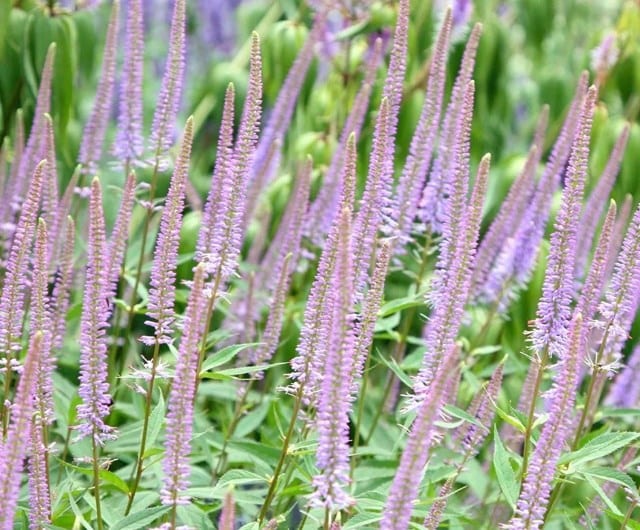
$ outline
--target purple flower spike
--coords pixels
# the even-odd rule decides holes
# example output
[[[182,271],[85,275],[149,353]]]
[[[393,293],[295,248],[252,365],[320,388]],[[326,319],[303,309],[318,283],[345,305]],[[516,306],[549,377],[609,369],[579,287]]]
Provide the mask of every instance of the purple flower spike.
[[[445,356],[452,351],[464,316],[464,308],[469,298],[471,287],[471,274],[480,227],[484,198],[486,191],[491,157],[488,153],[481,160],[471,198],[463,215],[462,226],[457,239],[452,247],[454,252],[448,269],[439,269],[436,273],[440,276],[436,285],[445,286],[449,292],[440,291],[441,295],[437,297],[435,306],[423,333],[426,347],[426,351],[421,368],[414,380],[413,393],[406,408],[417,408],[426,396],[439,365],[446,361]],[[446,281],[441,280],[446,274]]]
[[[344,166],[344,161],[348,147],[347,145],[351,134],[359,137],[369,105],[371,91],[382,55],[382,40],[377,38],[367,66],[367,70],[362,85],[355,98],[348,117],[342,130],[340,138],[331,159],[330,165],[323,177],[322,185],[316,197],[309,210],[305,223],[305,230],[313,242],[319,246],[331,227],[333,220],[339,212],[340,193],[342,185],[340,169]]]
[[[0,350],[8,362],[22,347],[21,343],[26,287],[29,279],[28,274],[28,265],[29,251],[32,245],[36,226],[36,218],[42,190],[43,177],[46,170],[46,161],[42,161],[35,168],[16,228],[5,269],[5,274],[2,292],[0,299]],[[11,364],[7,363],[7,371]]]
[[[627,408],[637,408],[640,404],[640,387],[637,383],[640,372],[640,345],[636,345],[628,359],[625,366],[615,379],[605,400],[605,404],[618,407]]]
[[[26,455],[33,424],[32,419],[34,408],[34,398],[37,382],[37,372],[42,341],[42,336],[37,333],[32,337],[19,382],[14,404],[11,410],[11,418],[9,426],[4,442],[0,444],[0,500],[0,530],[14,530],[13,524],[19,496],[24,460]]]
[[[75,234],[75,224],[72,217],[68,217],[66,221],[63,244],[61,252],[60,263],[57,273],[52,294],[51,315],[53,348],[58,349],[62,348],[67,321],[66,317],[70,299],[70,293],[73,280],[73,269]]]
[[[151,346],[156,343],[163,344],[171,344],[175,317],[174,308],[176,271],[185,195],[185,185],[188,174],[193,136],[193,118],[189,117],[186,123],[181,147],[165,202],[160,223],[160,229],[155,248],[150,283],[148,307],[148,315],[149,319],[144,323],[156,329],[153,336],[144,336],[139,339],[144,343]]]
[[[598,224],[606,205],[620,167],[630,132],[630,125],[626,124],[616,142],[605,167],[597,183],[582,210],[579,225],[576,268],[576,272],[581,276],[586,267],[586,263],[590,247]]]
[[[156,106],[151,130],[150,145],[153,155],[157,158],[165,154],[171,146],[173,140],[174,126],[178,112],[182,94],[185,63],[186,45],[186,0],[175,0],[169,40],[169,46],[163,79]]]
[[[109,300],[116,295],[118,282],[126,248],[127,237],[129,233],[129,225],[134,203],[136,181],[135,172],[131,171],[126,181],[122,196],[120,208],[108,244],[108,256],[106,272],[107,276],[107,289],[105,295]]]
[[[226,180],[233,170],[233,129],[235,93],[234,86],[231,82],[226,89],[222,117],[218,140],[215,165],[210,187],[204,209],[202,221],[198,239],[196,254],[196,260],[200,262],[203,256],[210,253],[211,240],[219,222],[221,207],[220,208],[221,193]]]
[[[454,369],[457,363],[458,347],[453,345],[433,376],[433,383],[428,390],[424,400],[417,410],[416,416],[411,427],[383,512],[380,528],[386,530],[407,530],[411,517],[414,502],[418,496],[418,489],[424,473],[425,466],[429,458],[431,446],[438,440],[438,431],[434,423],[440,417],[443,403],[443,395],[451,382],[451,372],[458,373]]]
[[[605,282],[611,278],[615,265],[631,215],[633,204],[633,198],[631,194],[627,194],[624,199],[614,226],[611,237],[611,242],[604,274]]]
[[[225,495],[219,523],[218,528],[220,530],[235,530],[235,504],[233,494],[230,490]]]
[[[97,177],[92,180],[89,207],[89,237],[87,251],[87,267],[81,321],[80,356],[80,382],[78,393],[82,401],[77,410],[79,438],[91,436],[96,444],[102,445],[106,440],[115,438],[115,430],[104,423],[104,419],[108,416],[111,404],[108,379],[106,330],[108,326],[108,303],[105,296],[107,280],[105,274],[104,259],[106,248],[104,220],[100,182]]]
[[[342,211],[338,221],[340,227],[336,252],[336,264],[332,279],[329,296],[330,302],[326,310],[332,312],[332,323],[328,346],[319,389],[316,424],[318,432],[318,446],[316,454],[316,462],[321,474],[313,478],[315,490],[311,499],[311,504],[325,507],[332,511],[339,511],[351,505],[353,501],[344,489],[350,483],[349,474],[349,414],[352,403],[352,382],[350,377],[354,363],[353,308],[354,297],[353,288],[353,266],[349,243],[351,234],[351,210],[347,208]]]
[[[482,25],[478,23],[474,27],[467,42],[459,71],[451,93],[450,101],[445,112],[439,138],[438,155],[435,160],[429,176],[429,181],[423,192],[419,206],[419,217],[422,222],[430,226],[433,232],[441,233],[446,215],[446,205],[449,194],[447,183],[451,181],[455,172],[455,160],[459,145],[458,134],[458,127],[459,117],[465,104],[469,84],[472,79],[476,53],[482,29]]]
[[[117,48],[116,42],[118,34],[119,8],[119,0],[115,0],[112,5],[111,17],[107,29],[107,33],[103,56],[102,70],[96,92],[93,110],[84,128],[79,154],[78,162],[83,165],[87,173],[94,173],[101,158],[108,121],[110,117],[115,79]]]
[[[31,433],[29,463],[28,467],[29,471],[29,526],[30,530],[40,530],[50,523],[51,519],[51,496],[49,490],[49,480],[47,474],[47,457],[48,453],[43,441],[43,430],[37,422],[33,422],[31,429]]]
[[[578,225],[587,170],[589,153],[589,142],[593,115],[597,94],[596,88],[592,86],[588,91],[581,114],[578,131],[572,147],[564,192],[552,235],[543,288],[542,296],[539,302],[534,327],[530,335],[533,350],[536,356],[547,349],[551,356],[556,357],[566,350],[566,344],[574,286],[574,278]]]
[[[447,9],[434,49],[432,57],[428,84],[421,115],[412,139],[406,163],[398,182],[395,198],[398,224],[397,231],[398,239],[396,245],[396,253],[405,251],[407,241],[411,233],[418,208],[421,193],[424,188],[428,170],[430,166],[440,120],[445,82],[448,46],[452,22],[451,9]]]
[[[616,216],[616,203],[612,200],[603,224],[589,270],[576,305],[576,310],[582,314],[585,321],[590,322],[595,315],[606,283],[606,279],[605,275],[608,255],[609,255],[611,246],[611,237],[615,222]]]
[[[52,375],[55,369],[55,359],[51,356],[52,346],[50,309],[48,293],[47,246],[47,236],[46,223],[39,218],[34,249],[34,264],[31,294],[31,333],[42,332],[42,340],[40,356],[40,362],[38,368],[38,386],[36,394],[36,407],[38,416],[37,427],[52,423],[54,418],[53,399],[53,384]]]
[[[165,449],[165,456],[163,460],[164,484],[161,493],[162,502],[166,505],[188,504],[189,500],[181,496],[189,485],[189,454],[191,450],[193,411],[200,343],[204,330],[204,315],[206,307],[206,298],[204,290],[204,271],[202,265],[195,268],[193,283],[184,319],[184,329],[179,348],[171,392],[168,403]]]
[[[513,233],[513,227],[520,223],[534,192],[536,171],[542,155],[542,148],[548,121],[549,107],[545,105],[540,116],[533,142],[524,166],[521,172],[511,187],[508,194],[502,203],[499,211],[480,244],[477,256],[473,282],[475,294],[485,301],[492,302],[497,298],[497,293],[488,290],[488,286],[500,282],[495,280],[495,276],[491,271],[496,269],[497,258],[504,247],[504,243]],[[503,288],[499,284],[498,289]]]
[[[202,260],[207,263],[207,272],[223,286],[235,272],[240,255],[246,209],[247,190],[257,143],[261,117],[262,87],[262,64],[259,35],[253,32],[251,42],[251,53],[249,83],[244,109],[232,158],[232,166],[227,169],[222,181],[215,224],[210,235],[209,248],[209,255]]]
[[[142,0],[127,0],[126,33],[124,48],[124,56],[119,94],[118,125],[114,144],[112,150],[114,155],[119,159],[125,161],[139,161],[142,157],[144,148],[142,131],[143,123],[143,97],[142,93],[144,56],[144,32]]]
[[[544,518],[552,488],[557,462],[572,431],[572,415],[574,408],[579,375],[581,351],[585,346],[582,317],[578,312],[572,320],[571,329],[565,351],[561,353],[548,403],[549,419],[544,425],[532,455],[513,518],[501,528],[512,530],[539,530],[544,524]]]
[[[55,255],[55,244],[59,235],[59,218],[58,214],[59,202],[59,195],[58,176],[53,122],[50,114],[45,114],[45,145],[43,151],[43,158],[47,160],[47,165],[45,174],[43,177],[42,210],[43,217],[47,224],[48,238],[49,239],[47,249],[49,263],[53,263]]]

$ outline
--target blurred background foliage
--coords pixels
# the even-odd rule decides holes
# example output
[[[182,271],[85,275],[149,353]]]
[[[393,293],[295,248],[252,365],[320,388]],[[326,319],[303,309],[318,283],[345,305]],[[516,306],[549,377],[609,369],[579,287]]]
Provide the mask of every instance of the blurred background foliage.
[[[601,90],[594,126],[589,186],[593,186],[625,121],[632,122],[631,136],[613,197],[620,203],[627,192],[640,198],[640,123],[640,1],[542,0],[471,0],[455,2],[459,15],[449,62],[449,87],[453,82],[469,27],[478,20],[484,27],[475,70],[476,100],[472,141],[472,165],[486,152],[492,152],[491,183],[486,207],[487,221],[493,216],[524,161],[542,105],[550,105],[550,124],[544,149],[548,152],[561,126],[581,70],[588,69]],[[40,73],[49,43],[58,43],[54,69],[52,113],[55,121],[61,185],[65,185],[74,171],[82,128],[92,108],[100,67],[110,1],[75,1],[0,0],[0,141],[11,147],[17,109],[22,109],[28,129],[32,119]],[[299,0],[193,0],[188,3],[188,64],[181,118],[194,114],[197,133],[192,157],[191,182],[203,198],[209,185],[224,91],[229,82],[235,83],[239,108],[246,89],[249,35],[254,29],[261,35],[264,67],[264,102],[268,112],[308,32],[318,0],[311,5]],[[293,171],[307,153],[313,156],[316,187],[326,168],[344,120],[362,77],[368,46],[378,34],[388,41],[396,10],[395,1],[358,1],[336,2],[343,6],[332,33],[317,51],[317,59],[306,80],[287,138],[280,174],[262,200],[276,224],[289,194]],[[408,64],[398,138],[397,168],[403,161],[421,108],[432,45],[446,1],[412,1]],[[145,0],[147,40],[145,82],[145,126],[149,126],[165,58],[171,0]],[[490,331],[489,340],[501,341],[508,351],[521,351],[528,320],[533,317],[544,269],[542,260],[520,303],[512,305],[509,324]],[[184,220],[182,254],[193,251],[201,214],[194,209]],[[364,179],[372,129],[372,110],[359,145],[360,185]],[[389,296],[406,296],[407,276],[394,273],[387,287]],[[111,164],[103,164],[102,179],[116,187],[122,186],[123,174]],[[107,214],[112,220],[119,194],[106,191]],[[378,104],[383,76],[380,71],[371,109]],[[295,326],[291,325],[285,336],[295,336]],[[139,179],[145,179],[145,168],[139,169]],[[287,348],[292,351],[295,343],[290,337]],[[168,186],[168,173],[161,185]],[[191,266],[183,264],[185,275]]]

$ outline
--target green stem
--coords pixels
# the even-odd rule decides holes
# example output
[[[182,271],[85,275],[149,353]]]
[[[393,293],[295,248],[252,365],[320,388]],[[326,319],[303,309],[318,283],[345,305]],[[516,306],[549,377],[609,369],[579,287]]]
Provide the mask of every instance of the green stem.
[[[304,385],[300,385],[296,394],[295,399],[294,408],[292,412],[290,423],[284,439],[280,456],[272,477],[265,501],[261,509],[259,516],[259,524],[262,524],[265,518],[274,496],[279,476],[287,456],[288,450],[296,423],[297,417],[301,407]]]
[[[531,397],[531,401],[527,413],[527,423],[525,427],[523,455],[522,480],[523,483],[527,473],[529,457],[531,450],[531,437],[533,426],[537,399],[540,389],[545,368],[549,358],[549,354],[548,347],[545,347],[537,367],[538,370]]]
[[[98,446],[96,440],[97,430],[94,425],[92,436],[93,469],[94,496],[96,507],[97,526],[98,530],[103,530],[103,524],[101,512],[100,493],[99,463],[98,460]]]
[[[151,413],[153,393],[154,386],[159,358],[159,352],[160,344],[157,337],[155,341],[151,371],[145,402],[145,409],[140,443],[136,465],[132,474],[135,478],[131,489],[129,493],[129,498],[124,515],[127,516],[131,510],[136,493],[141,479],[148,432],[149,420]]]

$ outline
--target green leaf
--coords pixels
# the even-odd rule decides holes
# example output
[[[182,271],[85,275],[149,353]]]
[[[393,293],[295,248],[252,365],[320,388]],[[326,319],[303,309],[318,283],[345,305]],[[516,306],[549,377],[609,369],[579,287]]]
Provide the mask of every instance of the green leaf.
[[[107,470],[101,469],[99,472],[99,478],[106,483],[113,486],[125,494],[129,494],[129,488],[125,481],[112,472]],[[74,465],[67,462],[61,462],[64,466],[87,476],[93,477],[93,468],[86,468]]]
[[[617,515],[622,515],[621,511],[619,510],[610,498],[609,498],[596,481],[596,480],[589,476],[585,476],[586,481],[591,485],[596,492],[601,498],[610,511]]]
[[[632,478],[627,474],[617,469],[608,467],[592,467],[594,468],[582,469],[579,473],[585,476],[590,476],[602,480],[615,483],[628,488],[633,491],[635,488],[635,484]]]
[[[515,509],[516,504],[519,494],[519,485],[514,471],[510,462],[510,455],[500,439],[497,427],[494,427],[494,456],[493,463],[496,474],[501,490],[512,509]]]
[[[459,408],[452,405],[445,405],[444,410],[448,415],[458,418],[477,426],[483,428],[485,428],[477,419],[469,414],[465,411]]]
[[[396,360],[392,358],[388,359],[380,353],[379,357],[386,366],[393,371],[396,376],[402,381],[402,383],[411,388],[413,384],[410,377],[401,369]]]
[[[570,464],[574,467],[577,468],[586,463],[608,455],[628,445],[632,442],[640,437],[640,433],[628,432],[612,432],[605,433],[591,440],[581,448],[575,451],[564,454],[559,460],[559,464]]]
[[[522,421],[518,417],[507,414],[506,412],[499,407],[496,407],[496,412],[499,417],[522,433],[526,432],[526,429]]]
[[[379,310],[379,317],[384,318],[408,308],[426,305],[425,303],[423,295],[412,295],[414,296],[405,297],[392,300],[385,303]]]
[[[201,368],[201,375],[205,372],[209,371],[216,367],[224,365],[234,358],[240,351],[260,345],[262,343],[248,343],[244,344],[232,345],[226,347],[205,359]]]
[[[112,527],[111,530],[135,530],[150,527],[150,524],[170,510],[171,506],[162,506],[160,507],[148,508],[131,514],[125,517]]]
[[[153,447],[159,435],[165,415],[165,406],[162,394],[160,394],[160,400],[152,412],[149,418],[148,433],[145,453],[144,457],[150,456],[148,453],[154,449]]]

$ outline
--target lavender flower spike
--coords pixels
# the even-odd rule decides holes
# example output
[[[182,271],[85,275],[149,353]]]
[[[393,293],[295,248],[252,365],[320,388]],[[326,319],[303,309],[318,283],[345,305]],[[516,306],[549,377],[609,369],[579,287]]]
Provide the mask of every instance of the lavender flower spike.
[[[570,316],[570,306],[573,295],[578,225],[588,163],[589,149],[589,142],[592,120],[597,94],[596,88],[592,86],[588,91],[580,117],[579,126],[571,151],[565,189],[552,236],[542,295],[538,305],[535,323],[530,337],[533,349],[536,355],[548,349],[549,354],[555,357],[561,355],[566,349],[567,329]]]
[[[220,530],[235,530],[235,503],[232,491],[228,491],[225,495],[219,523],[218,528]]]
[[[43,151],[43,156],[47,161],[46,173],[43,177],[42,210],[42,214],[44,219],[47,224],[49,242],[48,240],[47,250],[49,263],[53,263],[55,255],[55,244],[58,237],[59,225],[58,206],[59,208],[59,193],[58,178],[53,121],[49,114],[45,114],[45,143]]]
[[[48,451],[43,440],[43,429],[34,421],[31,430],[29,465],[29,526],[30,530],[40,530],[50,523],[51,519],[51,498],[48,481],[47,470],[48,468],[47,463]]]
[[[102,445],[106,440],[115,437],[114,429],[105,424],[104,420],[109,413],[111,402],[108,379],[106,330],[108,326],[108,304],[105,296],[106,288],[106,280],[104,266],[105,246],[105,233],[101,186],[97,177],[92,180],[89,207],[89,236],[87,252],[87,267],[81,321],[80,356],[80,382],[78,393],[82,401],[77,410],[79,439],[91,435],[96,444]]]
[[[15,120],[15,127],[13,151],[13,159],[8,178],[2,189],[2,195],[3,199],[0,203],[0,235],[4,239],[10,239],[10,235],[15,227],[13,223],[15,211],[13,210],[18,208],[19,190],[22,184],[22,180],[20,170],[21,161],[23,157],[25,138],[23,114],[22,109],[17,110]],[[3,150],[6,155],[6,141]]]
[[[120,160],[131,161],[138,161],[142,156],[144,147],[142,130],[143,122],[142,95],[144,51],[144,33],[142,0],[129,0],[127,5],[126,30],[122,76],[120,81],[119,102],[117,131],[112,150],[114,155]]]
[[[612,199],[601,230],[596,248],[590,265],[589,272],[586,278],[576,305],[576,310],[582,314],[585,321],[590,322],[596,314],[598,306],[606,281],[605,275],[606,271],[607,259],[610,252],[611,242],[611,237],[615,222],[616,216],[616,204]]]
[[[409,153],[402,173],[399,179],[395,198],[396,204],[403,206],[396,209],[399,213],[398,218],[396,252],[403,252],[406,241],[412,230],[420,198],[420,194],[423,189],[431,161],[439,125],[444,91],[446,73],[447,55],[452,19],[450,7],[446,12],[432,55],[428,84],[422,111],[410,145]]]
[[[206,299],[204,291],[204,273],[203,266],[197,266],[185,315],[183,335],[179,347],[172,388],[168,403],[165,449],[165,456],[163,461],[164,483],[161,493],[162,504],[173,505],[188,503],[181,495],[189,484],[189,464],[188,459],[191,448],[191,444],[196,373],[198,364],[199,346],[204,330],[204,318]]]
[[[79,153],[78,162],[84,166],[87,173],[93,173],[102,156],[102,150],[108,122],[110,116],[115,80],[116,61],[117,49],[116,42],[118,34],[119,8],[119,0],[114,0],[109,23],[107,29],[107,33],[103,56],[102,70],[96,92],[93,109],[84,129]]]
[[[435,160],[429,176],[429,181],[423,192],[419,206],[419,216],[422,222],[429,225],[434,232],[440,233],[446,214],[446,205],[448,193],[447,184],[452,178],[456,153],[458,148],[457,131],[459,116],[463,107],[468,86],[472,79],[478,45],[483,26],[478,23],[473,28],[466,45],[459,72],[454,83],[449,102],[444,116],[439,139],[438,155]]]
[[[31,294],[31,333],[42,332],[42,341],[38,371],[38,383],[36,395],[37,428],[53,422],[54,417],[53,400],[53,384],[52,375],[55,369],[55,359],[51,356],[52,344],[50,311],[48,294],[47,245],[47,233],[45,220],[39,219],[34,248],[34,264]]]
[[[633,350],[621,372],[618,374],[610,388],[605,401],[607,405],[625,408],[634,408],[640,406],[640,387],[637,383],[640,372],[640,343]]]
[[[126,181],[122,196],[120,208],[110,238],[108,245],[108,256],[106,273],[107,281],[107,289],[105,295],[109,300],[116,295],[118,281],[126,249],[127,238],[129,231],[129,224],[132,212],[134,202],[136,179],[135,172],[131,171]]]
[[[233,129],[235,93],[234,86],[231,82],[226,89],[221,122],[218,139],[215,164],[210,187],[205,204],[196,250],[196,259],[199,263],[205,255],[210,253],[211,240],[220,216],[220,206],[221,194],[226,180],[233,170]]]
[[[175,320],[174,306],[175,290],[175,281],[182,216],[184,206],[185,186],[188,173],[193,135],[193,118],[189,117],[185,126],[181,148],[176,163],[162,214],[159,233],[155,249],[151,274],[148,307],[148,319],[145,323],[155,329],[154,336],[143,336],[139,339],[147,345],[162,344],[167,344],[171,342],[173,332],[172,327]]]
[[[572,319],[570,335],[566,350],[561,354],[550,395],[548,407],[549,419],[544,425],[531,459],[529,466],[512,519],[501,528],[512,530],[537,530],[543,526],[557,463],[566,442],[571,433],[572,415],[574,407],[579,374],[581,351],[585,346],[582,317],[578,312]]]
[[[349,447],[348,434],[349,414],[353,399],[351,393],[352,386],[351,375],[354,362],[353,309],[354,296],[353,289],[353,266],[349,242],[351,234],[351,210],[347,208],[342,211],[338,220],[340,226],[336,254],[336,265],[331,282],[330,303],[326,310],[332,311],[332,324],[318,401],[316,424],[318,432],[318,446],[316,454],[316,462],[321,474],[312,479],[315,489],[311,500],[312,504],[326,507],[332,511],[338,511],[351,505],[353,501],[344,489],[349,483]]]
[[[62,347],[67,319],[66,320],[67,311],[69,306],[70,294],[73,278],[73,267],[75,235],[75,224],[72,218],[69,216],[66,221],[64,236],[59,268],[56,278],[52,294],[51,316],[52,324],[52,333],[53,347],[59,349]]]
[[[170,148],[173,138],[173,132],[182,94],[186,47],[186,0],[175,0],[169,39],[169,48],[161,87],[155,109],[150,138],[150,147],[156,159]]]
[[[37,383],[37,370],[42,342],[42,336],[37,333],[32,337],[19,382],[8,431],[4,442],[0,444],[0,500],[0,530],[13,530],[13,524],[18,501],[24,460],[29,444],[24,442],[29,439],[31,434],[34,405],[33,399]]]
[[[577,246],[577,259],[576,266],[581,275],[585,267],[591,243],[608,198],[613,186],[620,167],[629,136],[630,126],[626,123],[616,142],[605,167],[596,185],[583,208],[580,219]]]
[[[6,356],[7,360],[22,349],[21,343],[26,284],[28,280],[28,258],[36,226],[36,218],[42,190],[43,175],[46,170],[46,161],[42,161],[36,168],[33,174],[26,197],[21,209],[21,214],[17,224],[7,262],[2,292],[0,299],[0,351]]]
[[[259,36],[255,32],[252,34],[249,82],[243,113],[233,154],[231,169],[227,170],[220,192],[218,208],[220,209],[216,219],[216,224],[209,243],[210,253],[207,265],[209,274],[219,275],[220,284],[223,285],[235,271],[240,254],[243,232],[243,222],[245,214],[247,190],[260,127],[262,94],[262,64]]]
[[[447,386],[451,384],[450,379],[451,372],[457,372],[453,369],[457,363],[458,347],[453,345],[433,377],[433,382],[418,410],[407,439],[384,509],[380,526],[381,530],[406,530],[409,526],[414,501],[418,498],[418,490],[430,452],[430,448],[437,439],[438,435],[434,422],[439,418],[443,404],[442,399]]]
[[[605,282],[610,279],[614,269],[618,254],[620,250],[629,221],[631,217],[633,202],[633,196],[627,193],[619,210],[619,213],[612,231],[611,241],[604,274]]]

